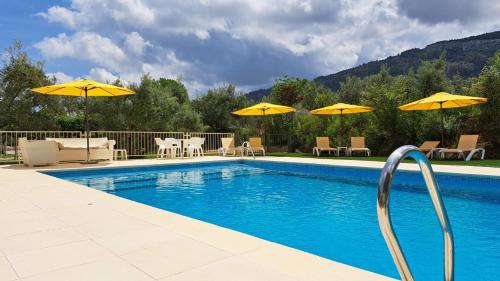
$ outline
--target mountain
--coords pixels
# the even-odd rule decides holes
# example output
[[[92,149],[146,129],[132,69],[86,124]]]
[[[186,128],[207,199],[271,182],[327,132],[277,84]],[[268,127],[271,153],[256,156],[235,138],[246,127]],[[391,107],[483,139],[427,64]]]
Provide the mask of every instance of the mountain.
[[[408,73],[409,69],[417,69],[422,61],[439,59],[440,56],[444,51],[447,65],[447,73],[450,77],[457,74],[466,78],[478,75],[490,57],[500,50],[500,31],[495,31],[490,33],[454,40],[440,41],[429,45],[422,49],[415,48],[403,52],[395,56],[391,56],[382,60],[378,60],[370,62],[348,69],[332,74],[315,78],[314,81],[327,87],[335,91],[339,89],[342,82],[349,76],[354,76],[363,77],[378,73],[382,64],[386,64],[389,68],[389,72],[394,76]],[[259,100],[270,93],[270,89],[261,89],[247,93],[247,97],[254,100]]]
[[[261,89],[253,91],[250,92],[246,94],[247,98],[248,98],[251,100],[257,101],[261,101],[263,97],[264,97],[270,94],[271,90],[271,88],[266,88],[268,89]]]

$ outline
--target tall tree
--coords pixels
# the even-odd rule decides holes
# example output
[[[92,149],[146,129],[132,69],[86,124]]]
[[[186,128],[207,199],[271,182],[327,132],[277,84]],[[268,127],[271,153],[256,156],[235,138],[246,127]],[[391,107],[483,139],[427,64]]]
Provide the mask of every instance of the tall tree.
[[[495,56],[491,58],[488,64],[483,69],[477,80],[472,87],[472,91],[474,95],[482,96],[488,98],[488,102],[477,107],[480,109],[479,122],[479,131],[486,147],[489,157],[500,157],[500,77],[500,52],[497,52]]]
[[[208,130],[212,132],[232,132],[238,130],[241,126],[240,122],[245,121],[240,118],[234,116],[230,113],[249,105],[249,102],[242,92],[238,93],[233,85],[228,85],[217,88],[208,90],[207,94],[196,99],[192,102],[194,109],[200,112],[204,124],[208,126]]]
[[[170,89],[169,90],[172,96],[174,96],[179,104],[183,104],[189,102],[189,97],[188,92],[186,88],[182,82],[178,80],[169,79],[165,78],[160,78],[159,77],[158,82],[162,88],[166,89]]]
[[[342,83],[338,92],[340,102],[352,104],[359,104],[360,102],[361,92],[363,88],[362,80],[360,78],[353,76],[348,76],[345,81],[345,82]]]
[[[423,61],[417,71],[418,90],[419,90],[421,96],[418,98],[424,98],[438,92],[450,90],[450,84],[448,79],[446,75],[446,67],[445,54],[443,53],[439,60],[431,61]]]
[[[56,116],[64,111],[60,103],[60,98],[58,97],[36,94],[32,93],[29,89],[55,83],[45,75],[42,62],[35,62],[31,60],[26,52],[22,50],[22,44],[18,41],[5,50],[5,55],[4,64],[0,71],[0,128],[6,130],[34,130],[53,129],[58,127],[56,120]]]

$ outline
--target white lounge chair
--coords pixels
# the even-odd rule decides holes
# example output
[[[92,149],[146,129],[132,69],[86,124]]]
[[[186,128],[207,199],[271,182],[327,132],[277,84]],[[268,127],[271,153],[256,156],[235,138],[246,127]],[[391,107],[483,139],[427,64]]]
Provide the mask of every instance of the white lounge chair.
[[[456,149],[443,149],[439,150],[440,155],[443,160],[447,154],[457,154],[457,157],[461,157],[466,161],[470,161],[475,153],[481,153],[480,160],[484,159],[485,154],[485,150],[482,148],[477,148],[477,142],[480,135],[461,135]],[[467,157],[464,155],[468,153]]]
[[[221,138],[222,148],[221,146],[218,150],[218,154],[224,156],[226,156],[231,153],[234,157],[238,151],[241,152],[242,152],[242,147],[235,147],[235,145],[234,138]]]
[[[441,141],[424,141],[419,147],[420,151],[421,151],[424,153],[426,153],[426,157],[432,159],[433,154],[436,150],[440,142]]]
[[[332,151],[338,156],[339,153],[337,149],[332,147],[330,147],[329,138],[327,137],[316,137],[316,147],[313,148],[313,157],[315,154],[316,153],[319,158],[321,152],[324,151],[328,151],[328,152],[330,155]]]
[[[262,146],[262,141],[260,137],[251,137],[253,138],[249,138],[249,142],[250,148],[255,154],[256,151],[260,151],[264,157],[265,155],[265,149],[263,145]]]
[[[365,152],[368,157],[372,154],[371,153],[370,149],[366,147],[365,142],[365,138],[363,137],[351,137],[351,146],[349,149],[349,154],[352,155],[352,152],[355,151],[360,151]]]

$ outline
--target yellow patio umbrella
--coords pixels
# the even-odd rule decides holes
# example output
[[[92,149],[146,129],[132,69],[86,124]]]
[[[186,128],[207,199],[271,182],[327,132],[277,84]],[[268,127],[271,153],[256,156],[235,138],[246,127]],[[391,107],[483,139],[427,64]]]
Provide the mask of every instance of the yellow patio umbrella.
[[[232,114],[244,116],[259,116],[279,114],[283,114],[296,111],[294,108],[286,106],[273,104],[263,102],[265,103],[260,103],[249,107],[232,112]]]
[[[245,108],[232,112],[232,114],[243,116],[260,116],[280,114],[285,114],[290,112],[294,112],[297,110],[296,109],[292,107],[263,102],[249,107]],[[264,137],[265,139],[265,134],[264,133]]]
[[[96,163],[96,161],[90,161],[89,134],[88,111],[88,96],[117,96],[134,94],[134,91],[129,89],[90,80],[78,80],[70,82],[31,89],[34,92],[42,94],[53,95],[75,96],[80,97],[85,97],[85,125],[86,129],[87,151],[87,155],[85,163]]]
[[[310,111],[311,114],[316,115],[340,115],[341,131],[341,143],[343,139],[343,115],[348,114],[352,114],[370,112],[374,110],[374,108],[366,106],[355,105],[343,103],[339,103],[329,106],[317,109]]]
[[[422,110],[433,110],[440,109],[441,125],[441,144],[444,144],[444,126],[443,113],[442,109],[463,107],[487,102],[487,98],[469,96],[457,95],[452,94],[444,92],[439,92],[426,98],[419,100],[401,106],[398,108],[405,111]]]

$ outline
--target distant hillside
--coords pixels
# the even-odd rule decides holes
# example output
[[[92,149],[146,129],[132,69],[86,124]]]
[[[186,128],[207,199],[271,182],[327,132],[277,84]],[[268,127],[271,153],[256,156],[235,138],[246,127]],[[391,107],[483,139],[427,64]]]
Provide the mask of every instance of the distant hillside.
[[[261,89],[253,91],[250,92],[245,95],[250,99],[255,101],[259,101],[264,97],[270,94],[271,90],[271,88],[267,88],[269,89]]]
[[[389,57],[382,60],[369,62],[361,65],[332,74],[315,78],[314,81],[323,85],[335,91],[340,88],[340,83],[344,81],[347,76],[354,76],[363,77],[378,73],[382,64],[388,65],[391,74],[394,75],[406,74],[410,69],[417,69],[422,61],[438,59],[442,52],[446,51],[447,72],[450,77],[456,74],[466,78],[478,75],[488,59],[494,55],[496,51],[500,51],[500,31],[459,39],[437,42],[429,45],[422,49],[415,48],[403,52],[398,55]],[[250,99],[259,100],[270,92],[270,89],[261,89],[246,94]]]

